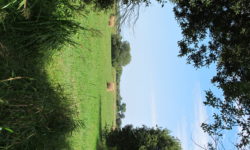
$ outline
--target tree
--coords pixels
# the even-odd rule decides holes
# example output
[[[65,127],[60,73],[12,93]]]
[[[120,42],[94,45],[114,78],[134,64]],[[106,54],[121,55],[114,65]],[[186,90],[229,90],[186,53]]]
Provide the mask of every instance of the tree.
[[[122,98],[120,94],[120,81],[122,73],[122,67],[123,67],[130,63],[131,60],[130,47],[129,43],[125,41],[122,41],[122,38],[120,34],[114,34],[116,35],[112,35],[112,48],[111,46],[112,54],[112,65],[115,67],[116,71],[116,84],[117,90],[116,94],[117,108],[117,120],[116,122],[118,127],[120,127],[122,123],[121,119],[125,118],[124,112],[126,111],[126,105],[125,103],[121,103]]]
[[[126,111],[126,105],[127,104],[123,103],[119,106],[119,111],[121,111],[121,113],[127,112]]]
[[[176,18],[179,23],[182,30],[183,38],[182,40],[178,42],[180,49],[180,57],[186,56],[188,63],[193,64],[195,68],[207,67],[214,63],[216,64],[217,74],[212,78],[211,82],[223,91],[224,98],[218,98],[210,90],[206,91],[206,98],[205,105],[210,106],[219,110],[219,113],[213,114],[214,122],[210,124],[206,123],[202,123],[202,128],[211,135],[217,135],[222,136],[223,131],[232,129],[237,126],[241,129],[239,136],[241,139],[237,146],[241,148],[250,144],[250,139],[250,60],[250,5],[249,0],[171,0],[175,5],[174,10]]]
[[[121,118],[116,118],[116,127],[119,128],[121,127],[122,123],[122,122]]]
[[[130,47],[129,43],[126,41],[122,41],[122,37],[118,34],[116,34],[112,36],[112,62],[113,66],[117,68],[119,66],[125,66],[130,63],[131,60]]]
[[[116,129],[106,134],[106,138],[107,144],[108,146],[115,147],[119,150],[180,150],[181,148],[179,141],[175,138],[169,135],[169,131],[166,129],[162,129],[158,127],[154,128],[149,128],[145,126],[135,128],[134,129],[132,125],[127,125],[121,129]]]

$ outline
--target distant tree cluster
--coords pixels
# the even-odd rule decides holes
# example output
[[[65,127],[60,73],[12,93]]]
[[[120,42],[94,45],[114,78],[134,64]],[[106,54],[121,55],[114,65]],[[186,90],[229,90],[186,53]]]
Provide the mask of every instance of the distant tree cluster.
[[[250,4],[249,0],[171,0],[175,5],[174,12],[182,30],[183,38],[179,43],[180,51],[179,56],[184,57],[183,56],[187,57],[187,62],[194,65],[195,68],[207,67],[212,64],[216,63],[217,74],[212,78],[211,82],[223,91],[224,97],[220,98],[216,97],[211,90],[206,91],[206,98],[205,105],[218,109],[220,113],[213,113],[214,123],[203,123],[202,128],[211,135],[222,136],[225,130],[231,130],[236,127],[241,129],[238,134],[241,139],[237,145],[239,149],[250,145]]]
[[[117,150],[181,150],[181,148],[179,140],[170,135],[168,130],[166,129],[162,129],[158,127],[154,128],[149,128],[145,126],[135,128],[131,125],[127,125],[121,129],[116,129],[110,132],[106,133],[106,141],[108,146],[112,147],[116,147]]]
[[[116,67],[116,83],[117,85],[116,98],[117,111],[116,118],[116,123],[117,127],[119,127],[120,128],[122,124],[122,119],[125,118],[124,112],[125,114],[126,108],[125,111],[121,111],[120,109],[122,104],[126,104],[124,103],[122,103],[122,98],[120,94],[120,81],[122,73],[122,69],[123,71],[122,67]]]
[[[130,63],[131,60],[130,47],[129,43],[127,41],[123,41],[121,36],[119,33],[117,34],[112,35],[112,64],[114,68],[115,66],[116,71],[116,75],[117,93],[116,97],[117,101],[117,118],[116,122],[118,127],[120,127],[122,123],[122,119],[125,118],[126,104],[124,103],[122,103],[122,98],[120,94],[120,81],[123,69],[123,67]]]
[[[122,41],[122,38],[120,34],[115,34],[113,35],[112,36],[112,64],[115,68],[120,67],[126,66],[126,65],[130,63],[131,59],[130,48],[130,44],[126,41]]]

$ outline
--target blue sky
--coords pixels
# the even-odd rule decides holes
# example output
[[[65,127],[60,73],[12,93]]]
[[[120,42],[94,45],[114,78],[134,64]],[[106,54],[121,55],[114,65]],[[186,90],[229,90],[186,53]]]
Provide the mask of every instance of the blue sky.
[[[127,66],[124,69],[121,81],[121,93],[123,100],[127,105],[126,117],[123,121],[123,125],[130,124],[137,126],[145,125],[149,126],[153,126],[157,125],[172,131],[172,134],[180,139],[184,150],[195,150],[201,149],[193,143],[199,143],[200,146],[204,146],[208,142],[209,138],[200,128],[200,124],[205,121],[208,121],[213,111],[212,109],[208,110],[203,106],[202,102],[204,99],[204,90],[212,89],[217,95],[222,93],[210,83],[210,80],[215,73],[215,67],[205,68],[197,70],[191,65],[186,64],[186,59],[177,57],[179,49],[176,42],[182,38],[181,31],[174,17],[171,4],[167,4],[163,9],[158,4],[154,4],[149,7],[141,9],[140,17],[133,29],[131,26],[124,26],[122,33],[124,39],[130,42],[132,52],[132,62]],[[228,136],[224,138],[227,144],[227,149],[234,149],[232,144],[233,140]]]

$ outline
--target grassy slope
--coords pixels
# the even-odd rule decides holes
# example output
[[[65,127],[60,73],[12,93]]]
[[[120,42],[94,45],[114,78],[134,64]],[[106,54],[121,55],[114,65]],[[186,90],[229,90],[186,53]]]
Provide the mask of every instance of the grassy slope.
[[[75,108],[79,115],[75,117],[76,119],[83,120],[85,124],[85,127],[73,133],[68,140],[72,147],[76,150],[84,149],[89,150],[97,149],[98,142],[100,137],[100,132],[106,125],[112,126],[115,120],[114,117],[115,111],[114,107],[115,97],[114,93],[110,93],[106,92],[106,82],[112,81],[114,80],[111,62],[111,35],[112,29],[108,25],[109,13],[99,12],[92,12],[87,15],[87,18],[80,16],[75,17],[83,26],[87,26],[101,31],[101,35],[92,35],[91,32],[81,31],[72,38],[80,44],[78,47],[66,46],[60,51],[56,52],[52,55],[52,59],[46,66],[46,70],[52,83],[58,83],[63,86],[67,95],[71,97]]]

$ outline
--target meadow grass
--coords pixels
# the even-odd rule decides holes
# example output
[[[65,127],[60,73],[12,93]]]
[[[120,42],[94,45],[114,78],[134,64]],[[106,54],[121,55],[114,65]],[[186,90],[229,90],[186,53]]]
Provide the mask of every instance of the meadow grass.
[[[115,81],[113,70],[111,63],[111,33],[113,30],[108,25],[108,20],[111,12],[97,11],[90,10],[86,15],[68,16],[71,20],[64,20],[56,15],[51,18],[51,13],[63,13],[63,7],[56,11],[43,9],[38,13],[39,17],[24,18],[13,14],[12,8],[3,11],[8,13],[1,22],[4,27],[0,29],[1,34],[0,39],[0,110],[0,127],[10,128],[14,132],[0,131],[0,149],[14,149],[29,150],[40,149],[53,150],[57,149],[94,150],[102,147],[102,131],[106,126],[111,127],[115,124],[115,93],[108,93],[106,90],[106,83]],[[15,21],[10,19],[16,17]]]
[[[111,34],[113,29],[108,26],[108,20],[111,12],[103,12],[90,12],[85,19],[80,16],[76,17],[77,20],[86,26],[98,30],[99,34],[95,35],[88,31],[82,31],[77,33],[73,38],[75,42],[80,45],[75,46],[69,45],[64,47],[59,51],[53,52],[51,61],[46,66],[46,71],[48,74],[49,80],[54,84],[58,83],[64,87],[65,93],[71,97],[75,105],[75,109],[78,114],[75,119],[83,120],[85,126],[83,129],[77,130],[69,136],[68,141],[73,149],[78,150],[82,149],[91,150],[98,149],[101,143],[101,132],[106,126],[110,127],[115,126],[115,92],[106,92],[106,83],[115,81],[115,74],[111,62]]]

